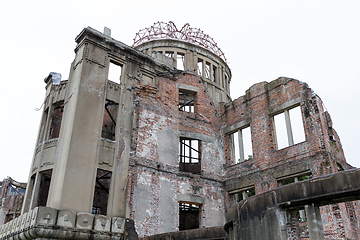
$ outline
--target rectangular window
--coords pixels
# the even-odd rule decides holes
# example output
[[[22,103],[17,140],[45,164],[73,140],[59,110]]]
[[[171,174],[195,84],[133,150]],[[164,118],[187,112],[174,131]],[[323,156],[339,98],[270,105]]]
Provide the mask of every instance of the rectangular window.
[[[201,141],[199,140],[180,137],[179,152],[180,162],[179,167],[180,171],[195,173],[201,173]]]
[[[49,192],[52,174],[52,170],[47,170],[49,171],[40,172],[39,175],[40,173],[39,179],[40,177],[40,184],[37,197],[37,206],[46,206]]]
[[[177,69],[182,70],[186,69],[184,68],[185,66],[184,67],[185,60],[184,62],[185,56],[185,54],[181,53],[177,53]]]
[[[93,214],[97,214],[106,215],[107,213],[107,209],[109,190],[111,178],[111,172],[99,169],[97,169],[97,174],[96,178],[94,195],[93,202],[92,210]]]
[[[200,224],[200,205],[196,203],[191,203],[179,202],[179,231],[199,228]]]
[[[192,92],[186,91],[179,89],[179,109],[180,111],[191,112],[195,112],[195,107],[194,109],[195,104],[195,100],[196,92]]]
[[[278,181],[278,186],[283,186],[305,180],[310,179],[312,178],[312,174],[310,173],[309,173],[305,175],[301,175],[293,177],[283,179],[279,180]]]
[[[174,52],[172,52],[166,51],[164,55],[168,57],[169,58],[173,58],[174,56]]]
[[[301,110],[300,105],[296,107],[285,111],[281,113],[274,116],[274,120],[276,140],[277,149],[281,149],[305,141],[305,136],[303,123],[302,118]]]
[[[251,135],[251,128],[249,127],[245,127],[247,128],[240,129],[236,132],[230,135],[232,151],[232,162],[235,164],[249,160],[253,158],[252,146]]]
[[[48,115],[48,109],[46,109],[43,113],[41,123],[39,134],[38,143],[38,145],[44,141],[44,134],[46,137],[45,131],[46,131],[45,127],[46,128],[47,119]]]
[[[216,82],[217,82],[217,67],[213,66],[213,75],[212,73],[213,77],[213,81]]]
[[[105,102],[105,106],[103,118],[102,132],[101,137],[104,138],[115,141],[115,135],[116,123],[118,108],[118,104],[109,100],[106,100]]]
[[[59,138],[60,129],[61,125],[64,108],[64,106],[63,102],[52,105],[54,106],[53,108],[51,117],[49,125],[49,130],[48,139],[52,139]]]
[[[114,82],[119,84],[120,83],[122,67],[118,64],[111,61],[110,62],[108,76],[108,80],[110,80]]]
[[[203,60],[202,59],[198,59],[197,67],[197,71],[198,75],[203,76]]]
[[[239,202],[247,198],[255,195],[255,188],[253,187],[251,188],[249,188],[237,193],[236,195],[235,193],[236,197],[236,201]]]
[[[211,64],[207,62],[206,61],[205,70],[205,76],[207,79],[211,79]]]

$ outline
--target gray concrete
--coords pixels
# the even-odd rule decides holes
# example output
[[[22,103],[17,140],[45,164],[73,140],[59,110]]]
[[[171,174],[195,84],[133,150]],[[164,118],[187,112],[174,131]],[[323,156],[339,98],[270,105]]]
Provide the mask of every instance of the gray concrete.
[[[256,239],[268,240],[273,239],[287,239],[286,224],[286,211],[289,210],[305,209],[308,220],[308,226],[311,240],[324,239],[321,216],[319,210],[319,206],[355,200],[360,200],[360,169],[354,169],[311,179],[283,186],[249,198],[240,202],[234,207],[229,210],[226,215],[227,221],[225,228],[233,239],[245,240]]]

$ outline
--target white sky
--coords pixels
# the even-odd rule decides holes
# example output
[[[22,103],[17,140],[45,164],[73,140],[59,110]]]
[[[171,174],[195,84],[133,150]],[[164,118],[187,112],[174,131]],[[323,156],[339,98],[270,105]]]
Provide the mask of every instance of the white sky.
[[[112,29],[112,37],[127,44],[131,45],[136,32],[158,21],[173,21],[179,29],[187,22],[193,27],[199,28],[214,38],[227,57],[233,75],[231,89],[232,97],[236,98],[244,94],[251,85],[263,81],[269,82],[281,76],[291,77],[307,83],[323,100],[332,117],[334,127],[340,136],[348,162],[356,167],[360,167],[360,159],[357,155],[357,138],[360,134],[359,126],[360,118],[359,107],[360,67],[360,0],[306,0],[298,1],[284,0],[190,1],[186,0],[178,1],[163,0],[119,1],[28,1],[20,0],[3,2],[0,9],[1,45],[0,69],[2,73],[0,101],[1,106],[0,179],[10,176],[19,181],[27,181],[29,171],[40,121],[41,113],[34,110],[42,104],[45,92],[43,79],[52,71],[61,73],[64,80],[68,78],[70,65],[74,58],[75,38],[83,28],[90,26],[102,32],[105,25]]]

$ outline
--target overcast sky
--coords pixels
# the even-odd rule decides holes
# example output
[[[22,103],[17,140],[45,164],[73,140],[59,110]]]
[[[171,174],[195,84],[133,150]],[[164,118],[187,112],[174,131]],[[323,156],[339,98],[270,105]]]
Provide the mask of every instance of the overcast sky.
[[[63,80],[68,79],[70,65],[74,58],[75,38],[83,28],[89,26],[102,32],[105,25],[112,29],[112,37],[131,46],[136,32],[158,21],[173,21],[179,29],[187,22],[192,27],[199,28],[214,38],[227,57],[233,75],[231,89],[233,99],[243,95],[250,86],[261,81],[269,82],[281,76],[291,77],[307,83],[322,99],[332,118],[334,126],[340,136],[347,160],[353,166],[360,167],[360,159],[357,154],[360,117],[359,108],[360,70],[360,0],[322,0],[300,1],[280,0],[194,1],[173,1],[169,0],[125,1],[23,1],[4,1],[0,7],[1,46],[0,65],[1,73],[1,100],[0,179],[10,176],[19,181],[27,181],[29,170],[33,155],[41,114],[33,109],[40,107],[44,99],[45,87],[43,80],[50,72],[58,72],[62,74]]]

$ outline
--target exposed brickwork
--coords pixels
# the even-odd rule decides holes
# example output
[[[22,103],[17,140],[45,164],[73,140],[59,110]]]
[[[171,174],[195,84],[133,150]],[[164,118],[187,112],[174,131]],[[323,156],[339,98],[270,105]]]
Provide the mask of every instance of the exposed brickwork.
[[[224,204],[222,178],[224,160],[222,146],[221,127],[216,109],[208,95],[199,76],[190,74],[178,74],[176,80],[158,77],[158,85],[139,83],[134,89],[135,100],[137,104],[136,112],[137,116],[136,135],[133,145],[137,147],[132,154],[133,163],[130,170],[132,175],[131,186],[130,208],[131,212],[130,216],[135,219],[136,228],[140,236],[149,236],[159,233],[178,230],[179,221],[178,212],[179,196],[195,196],[205,200],[201,205],[200,222],[201,227],[209,227],[224,224]],[[160,162],[160,150],[158,138],[161,131],[169,131],[177,135],[178,131],[190,132],[207,136],[211,139],[215,139],[210,142],[202,141],[202,160],[201,165],[202,171],[201,176],[179,171],[178,151],[175,151],[174,161]],[[195,107],[195,112],[183,112],[178,110],[179,84],[187,85],[197,88]],[[147,191],[150,199],[150,204],[145,212],[138,212],[141,207],[134,200],[142,196],[142,191]],[[163,223],[165,214],[170,215],[167,224]],[[170,192],[161,192],[167,188]],[[167,207],[173,212],[167,212]]]
[[[11,188],[10,178],[6,178],[2,183],[1,193],[0,212],[0,225],[7,223],[21,214],[21,210],[24,197],[24,195],[19,193],[15,192],[12,193]]]
[[[246,91],[246,95],[224,105],[221,114],[221,119],[226,122],[226,126],[231,126],[239,122],[246,122],[250,124],[252,137],[253,159],[234,165],[231,159],[231,148],[230,138],[224,135],[226,171],[225,177],[227,190],[232,191],[245,186],[244,182],[254,186],[257,194],[279,186],[276,179],[299,175],[308,172],[314,177],[332,173],[349,168],[345,160],[339,137],[333,128],[330,116],[323,108],[321,99],[313,93],[306,83],[302,83],[296,80],[285,78],[280,78],[269,83],[264,82],[256,84]],[[357,215],[352,203],[334,205],[338,207],[325,206],[321,208],[322,217],[324,222],[324,231],[327,239],[358,239]],[[303,119],[306,141],[281,149],[276,149],[276,139],[273,119],[274,115],[294,105],[300,105]],[[306,227],[302,222],[301,231],[293,216],[292,220],[288,225],[288,233],[289,239],[305,239],[309,236],[305,233]],[[228,195],[226,206],[228,208],[234,205],[236,201],[234,197]]]

